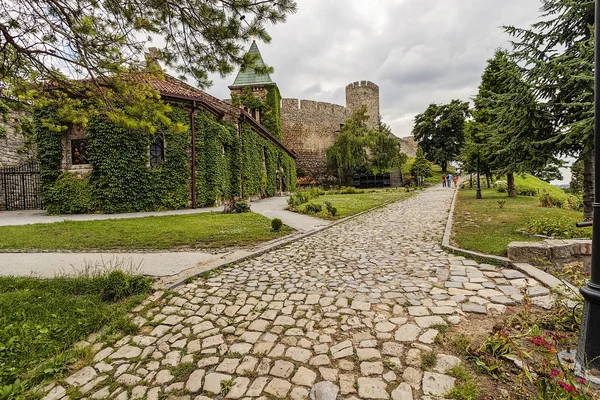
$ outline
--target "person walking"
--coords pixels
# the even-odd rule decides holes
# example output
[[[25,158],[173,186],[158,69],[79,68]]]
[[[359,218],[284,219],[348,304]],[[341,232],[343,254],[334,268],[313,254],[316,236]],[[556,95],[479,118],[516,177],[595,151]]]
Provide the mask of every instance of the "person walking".
[[[450,172],[447,176],[447,185],[450,189],[452,186],[452,179],[453,177],[451,173]]]
[[[456,176],[454,176],[452,180],[454,185],[454,189],[455,188],[457,187],[458,177]]]
[[[446,176],[444,173],[442,176],[442,183],[443,187],[446,187]]]

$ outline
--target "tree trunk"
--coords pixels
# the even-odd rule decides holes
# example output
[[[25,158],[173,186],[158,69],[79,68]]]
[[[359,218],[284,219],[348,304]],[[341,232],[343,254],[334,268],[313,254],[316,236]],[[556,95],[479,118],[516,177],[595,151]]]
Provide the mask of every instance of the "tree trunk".
[[[516,197],[516,191],[514,179],[514,173],[510,172],[511,173],[507,173],[507,184],[508,190],[507,188],[508,193],[508,197]]]
[[[473,173],[470,173],[470,188],[473,188]]]
[[[447,172],[447,161],[442,161],[441,164],[442,172],[445,173]]]
[[[491,182],[492,178],[491,174],[486,174],[487,186],[488,189],[492,188],[491,187]]]
[[[583,164],[583,193],[584,215],[584,220],[589,221],[593,219],[594,186],[594,150],[589,150],[582,154]]]

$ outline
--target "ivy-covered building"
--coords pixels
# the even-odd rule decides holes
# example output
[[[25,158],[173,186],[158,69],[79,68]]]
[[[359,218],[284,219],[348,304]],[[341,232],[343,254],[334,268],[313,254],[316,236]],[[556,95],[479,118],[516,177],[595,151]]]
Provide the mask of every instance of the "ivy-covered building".
[[[295,154],[281,143],[280,125],[277,108],[258,114],[218,99],[171,76],[165,75],[164,79],[142,77],[172,108],[169,118],[178,124],[159,130],[154,134],[129,130],[102,116],[92,117],[85,127],[59,120],[55,108],[48,106],[37,109],[34,117],[44,207],[51,213],[79,213],[99,211],[109,213],[211,206],[229,199],[243,199],[273,196],[278,193],[294,190],[296,181]],[[68,127],[58,131],[51,127],[59,125]]]

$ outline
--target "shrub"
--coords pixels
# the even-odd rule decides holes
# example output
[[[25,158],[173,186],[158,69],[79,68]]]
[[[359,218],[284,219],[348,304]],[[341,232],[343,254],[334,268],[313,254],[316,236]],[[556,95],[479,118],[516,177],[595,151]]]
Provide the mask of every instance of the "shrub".
[[[241,201],[235,203],[235,212],[238,213],[243,213],[250,212],[250,206],[248,203]]]
[[[515,187],[516,191],[516,194],[522,196],[529,196],[533,197],[538,195],[538,189],[536,188],[530,188],[521,186],[517,186]]]
[[[568,194],[564,203],[563,206],[569,209],[577,211],[583,211],[583,196],[579,195]]]
[[[327,201],[325,202],[324,203],[326,208],[328,212],[331,216],[335,216],[337,213],[337,208],[332,205],[331,202]]]
[[[564,217],[560,217],[549,217],[533,218],[527,221],[525,230],[530,233],[553,237],[570,239],[573,238],[586,238],[591,237],[591,228],[577,228],[574,221]]]
[[[319,204],[310,203],[306,205],[303,212],[306,214],[314,214],[318,213],[322,211],[322,206]]]
[[[321,190],[317,188],[311,188],[304,190],[297,190],[292,194],[288,200],[288,205],[290,209],[294,210],[299,206],[303,204],[307,203],[311,200],[325,194],[325,191]]]
[[[506,193],[508,190],[508,186],[507,181],[500,180],[495,182],[494,186],[499,193]]]
[[[278,218],[274,218],[271,222],[272,229],[275,231],[280,231],[281,227],[282,229],[283,224],[282,220]]]
[[[355,189],[357,188],[351,187],[348,187],[344,188],[338,193],[343,194],[361,194],[365,192]]]
[[[557,196],[553,194],[551,194],[544,190],[544,192],[539,196],[540,202],[541,207],[563,207],[564,204],[565,206],[565,199],[567,198],[562,198]]]
[[[152,284],[152,280],[149,278],[137,275],[133,276],[127,274],[119,270],[114,270],[107,275],[103,284],[102,294],[105,301],[117,301],[125,297],[133,295],[146,293],[150,291]]]
[[[61,175],[48,189],[44,191],[44,195],[43,199],[47,212],[52,215],[61,214],[72,214],[87,213],[94,208],[90,189],[89,178],[79,178],[70,173],[66,172]]]
[[[497,203],[498,203],[498,207],[501,209],[503,209],[505,204],[506,204],[506,200],[498,200]]]

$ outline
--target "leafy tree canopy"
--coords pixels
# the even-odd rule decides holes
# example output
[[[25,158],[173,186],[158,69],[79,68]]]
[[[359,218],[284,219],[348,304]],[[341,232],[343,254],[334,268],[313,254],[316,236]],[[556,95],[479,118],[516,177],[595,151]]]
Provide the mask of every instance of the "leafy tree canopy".
[[[380,120],[376,129],[370,131],[367,126],[368,117],[367,109],[364,105],[355,112],[343,125],[334,145],[327,149],[327,163],[330,170],[345,183],[349,183],[355,173],[363,173],[367,172],[378,173],[390,171],[394,167],[400,167],[406,160],[406,155],[400,152],[400,142],[392,133],[390,127]]]
[[[134,119],[145,118],[148,125],[165,116],[165,110],[153,108],[148,100],[154,101],[158,95],[145,84],[128,78],[129,74],[149,70],[142,56],[147,45],[154,40],[164,43],[160,52],[161,61],[184,76],[192,76],[202,88],[209,85],[208,72],[217,72],[223,75],[231,73],[238,64],[245,68],[253,66],[254,58],[244,53],[243,42],[254,36],[268,42],[270,38],[265,28],[266,23],[283,23],[289,13],[295,12],[297,6],[294,0],[181,0],[176,2],[127,0],[69,0],[65,1],[47,0],[12,0],[0,2],[0,80],[4,86],[4,91],[13,96],[28,97],[42,94],[41,85],[48,82],[68,93],[69,97],[90,98],[109,109],[117,103],[135,104]],[[73,78],[87,80],[85,84],[73,82]],[[113,110],[121,120],[126,115]],[[150,67],[150,72],[159,75],[159,71]],[[76,107],[70,107],[69,114]]]
[[[465,141],[464,130],[466,119],[470,114],[469,106],[468,102],[463,102],[459,100],[452,100],[451,103],[442,105],[432,104],[426,109],[424,113],[420,114],[415,117],[415,124],[412,132],[415,139],[423,149],[426,158],[440,165],[445,172],[449,161],[455,160],[460,153]]]

